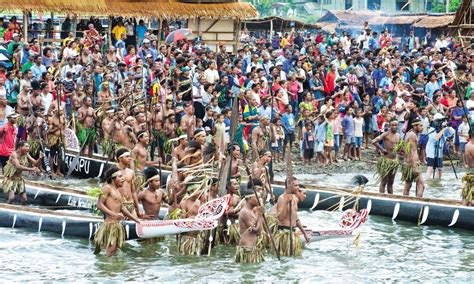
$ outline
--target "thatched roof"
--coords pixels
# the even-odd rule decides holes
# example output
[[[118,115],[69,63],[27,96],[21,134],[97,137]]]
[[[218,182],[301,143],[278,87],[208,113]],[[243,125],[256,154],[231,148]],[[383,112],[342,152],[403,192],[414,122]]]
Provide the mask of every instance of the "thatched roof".
[[[184,18],[237,18],[242,19],[251,18],[255,18],[258,14],[255,8],[250,3],[238,2],[197,4],[185,3],[179,2],[175,0],[154,0],[150,1],[142,0],[140,1],[114,0],[22,0],[14,1],[8,0],[0,0],[0,11],[12,11],[25,10],[39,12],[53,12],[63,14],[90,15],[103,16],[120,16],[143,17],[169,19]]]
[[[277,31],[282,30],[288,30],[292,29],[291,23],[293,23],[295,29],[318,29],[320,26],[312,24],[307,24],[303,22],[295,20],[282,18],[277,16],[271,16],[269,17],[252,19],[246,20],[242,22],[250,31],[255,30],[270,30],[270,22],[273,21],[273,30]]]
[[[413,23],[413,27],[424,28],[435,28],[446,27],[454,21],[455,15],[446,15],[434,16],[430,15],[423,18],[419,21],[414,24]]]
[[[317,22],[337,22],[344,23],[348,25],[362,25],[366,21],[368,21],[373,18],[381,16],[381,12],[358,11],[356,12],[340,10],[333,10],[328,12],[320,18]]]
[[[427,16],[423,15],[401,15],[399,16],[381,16],[370,19],[369,22],[370,25],[411,25]]]
[[[322,30],[326,31],[331,33],[336,32],[337,24],[338,23],[330,22],[318,22],[318,24]]]

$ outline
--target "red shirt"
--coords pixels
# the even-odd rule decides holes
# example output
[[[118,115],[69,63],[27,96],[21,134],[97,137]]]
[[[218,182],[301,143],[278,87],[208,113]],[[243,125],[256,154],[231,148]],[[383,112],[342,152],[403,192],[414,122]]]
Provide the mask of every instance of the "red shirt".
[[[0,127],[0,136],[3,137],[3,141],[0,145],[0,156],[8,157],[12,154],[15,149],[15,143],[17,131],[17,127],[9,122],[7,122],[4,126]]]

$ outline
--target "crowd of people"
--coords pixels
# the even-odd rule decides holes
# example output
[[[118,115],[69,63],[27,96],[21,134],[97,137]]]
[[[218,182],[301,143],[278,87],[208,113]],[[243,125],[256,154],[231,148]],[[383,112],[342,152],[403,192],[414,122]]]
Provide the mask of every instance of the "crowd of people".
[[[62,176],[61,163],[54,163],[70,139],[71,132],[76,134],[82,154],[90,156],[98,152],[111,159],[116,158],[119,166],[108,171],[99,207],[107,217],[98,244],[109,247],[108,255],[115,251],[108,241],[109,231],[122,230],[117,222],[122,214],[134,220],[156,214],[157,202],[166,201],[185,218],[195,216],[200,203],[217,196],[215,180],[206,193],[181,171],[174,176],[170,196],[159,198],[152,202],[149,196],[159,190],[153,168],[165,163],[179,169],[200,169],[208,164],[223,165],[231,158],[229,192],[233,192],[232,208],[240,204],[241,215],[235,210],[228,211],[229,231],[240,233],[240,260],[256,253],[256,244],[262,228],[260,217],[263,213],[251,192],[241,201],[236,192],[246,164],[252,165],[250,173],[262,196],[270,194],[267,164],[283,161],[286,151],[297,152],[304,163],[324,167],[351,160],[362,160],[369,150],[380,156],[377,166],[381,192],[393,193],[394,177],[400,167],[405,185],[404,194],[408,196],[412,183],[416,183],[416,196],[422,196],[424,187],[420,165],[427,165],[426,179],[436,173],[441,178],[444,157],[458,157],[468,170],[462,195],[465,205],[473,205],[474,144],[471,123],[474,118],[474,51],[451,38],[439,37],[433,45],[421,44],[412,33],[401,45],[396,46],[387,30],[379,34],[366,25],[359,35],[297,32],[293,31],[268,38],[243,31],[236,52],[228,52],[229,46],[219,42],[215,52],[201,37],[165,44],[140,21],[137,26],[118,18],[112,30],[112,43],[103,53],[103,35],[92,20],[78,38],[72,31],[65,35],[61,46],[39,44],[36,37],[27,42],[21,38],[21,25],[14,20],[4,26],[5,49],[11,57],[13,67],[8,70],[0,66],[0,131],[3,142],[0,146],[0,159],[5,177],[11,180],[3,187],[10,190],[9,203],[17,192],[26,201],[21,171],[45,171],[40,160],[49,160],[52,176]],[[288,184],[287,193],[276,201],[276,232],[283,253],[287,251],[288,234],[295,227],[302,227],[297,216],[297,201],[305,195],[295,181]],[[181,252],[199,254],[203,248],[200,235],[192,235],[181,242]],[[139,203],[143,203],[146,215],[139,212]],[[44,147],[50,150],[44,158]],[[118,201],[119,192],[124,198]]]

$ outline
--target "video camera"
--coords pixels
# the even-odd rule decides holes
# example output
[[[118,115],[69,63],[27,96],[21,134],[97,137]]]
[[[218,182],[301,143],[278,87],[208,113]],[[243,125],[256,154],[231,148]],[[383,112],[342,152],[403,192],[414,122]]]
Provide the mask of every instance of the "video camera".
[[[448,118],[440,118],[442,119],[437,119],[432,121],[431,126],[432,127],[438,132],[443,128],[447,127],[451,127],[451,124]]]

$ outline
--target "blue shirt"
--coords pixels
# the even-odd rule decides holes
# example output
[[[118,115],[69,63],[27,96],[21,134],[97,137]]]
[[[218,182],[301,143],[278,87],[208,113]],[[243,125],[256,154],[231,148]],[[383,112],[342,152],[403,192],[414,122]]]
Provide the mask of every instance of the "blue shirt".
[[[431,101],[433,98],[433,96],[434,92],[440,89],[440,87],[437,81],[433,82],[431,82],[431,81],[427,83],[425,87],[425,92]]]
[[[287,114],[289,113],[285,112],[282,117],[281,120],[284,130],[285,134],[293,134],[295,130],[295,117],[293,113]]]
[[[142,25],[138,25],[136,28],[137,37],[140,38],[144,38],[145,36],[146,31],[147,33],[147,27],[146,27]]]
[[[350,137],[354,136],[354,127],[355,129],[354,120],[352,116],[353,115],[346,115],[341,122],[341,124],[343,128],[343,132],[345,137]]]
[[[116,42],[115,47],[117,49],[119,49],[120,46],[122,49],[122,55],[124,58],[127,54],[126,46],[124,41],[121,39],[120,39]]]
[[[317,124],[316,131],[316,138],[318,142],[325,142],[326,140],[326,122],[323,123],[318,125]]]
[[[40,80],[42,76],[42,74],[47,72],[46,67],[43,65],[38,66],[35,64],[31,67],[30,71],[31,70],[33,75],[36,80]]]

